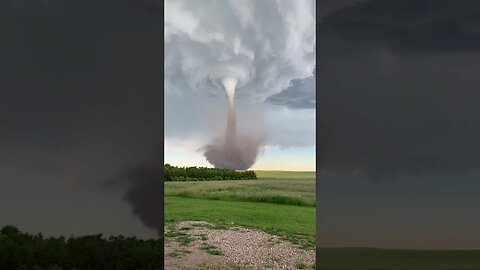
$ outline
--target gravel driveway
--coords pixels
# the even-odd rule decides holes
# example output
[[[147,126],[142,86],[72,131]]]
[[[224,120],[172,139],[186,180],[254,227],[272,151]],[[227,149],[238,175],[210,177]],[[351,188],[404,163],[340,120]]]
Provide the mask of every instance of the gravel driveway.
[[[269,234],[259,230],[248,229],[240,227],[222,228],[220,229],[209,223],[196,221],[185,221],[176,223],[175,227],[165,228],[165,269],[288,269],[311,269],[315,262],[315,251],[301,249],[275,235]]]

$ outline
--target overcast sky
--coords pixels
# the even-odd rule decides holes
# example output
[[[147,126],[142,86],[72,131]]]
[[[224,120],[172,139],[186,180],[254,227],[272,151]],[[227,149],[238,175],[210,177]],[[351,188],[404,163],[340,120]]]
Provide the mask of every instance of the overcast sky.
[[[162,109],[160,105],[162,78],[162,18],[150,12],[129,7],[127,1],[42,1],[24,0],[20,1],[0,0],[0,92],[0,226],[10,223],[30,231],[49,234],[122,233],[127,235],[152,236],[153,232],[147,229],[132,216],[130,208],[121,201],[121,192],[102,188],[103,183],[122,172],[126,168],[150,158],[163,138],[161,126]]]
[[[480,156],[480,108],[478,104],[480,83],[480,3],[476,1],[419,0],[395,1],[370,0],[357,2],[347,1],[340,8],[336,2],[317,24],[318,36],[317,91],[319,140],[317,141],[320,177],[318,210],[319,244],[325,246],[363,246],[429,248],[480,248],[480,216],[475,214],[480,210],[479,182]]]

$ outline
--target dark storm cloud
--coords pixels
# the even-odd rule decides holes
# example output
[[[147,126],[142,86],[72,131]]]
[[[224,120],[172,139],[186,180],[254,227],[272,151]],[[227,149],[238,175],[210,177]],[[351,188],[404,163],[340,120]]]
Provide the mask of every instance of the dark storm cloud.
[[[480,169],[480,143],[477,139],[480,135],[480,107],[476,104],[480,97],[480,53],[474,40],[478,37],[474,26],[479,24],[472,14],[478,14],[478,3],[471,1],[369,1],[355,7],[347,8],[331,14],[320,29],[319,51],[317,90],[317,130],[319,137],[317,144],[320,170],[345,173],[360,172],[379,177],[406,174],[448,173],[458,175]],[[399,54],[391,49],[393,44],[415,50],[415,54]],[[446,21],[456,26],[455,31],[449,32],[451,28],[437,28]],[[471,27],[467,29],[467,21]]]
[[[128,2],[130,6],[137,8],[148,10],[150,10],[150,11],[158,14],[162,14],[163,13],[162,4],[161,0],[129,0]]]
[[[110,188],[127,187],[124,191],[122,199],[132,207],[132,211],[134,215],[141,219],[142,223],[147,227],[156,231],[158,236],[162,238],[163,232],[163,214],[162,210],[163,200],[162,196],[163,192],[163,175],[162,170],[163,166],[158,166],[164,162],[161,157],[164,151],[159,151],[152,158],[130,167],[111,179],[105,183],[104,187],[108,189]]]
[[[129,141],[124,147],[134,149],[143,143],[138,142],[142,136],[151,136],[146,131],[151,131],[153,136],[160,136],[156,141],[161,141],[161,128],[156,125],[161,112],[156,101],[161,99],[161,79],[158,74],[161,69],[161,53],[158,49],[163,39],[155,35],[159,33],[161,26],[153,26],[161,21],[114,5],[110,8],[107,2],[90,7],[85,4],[60,4],[60,1],[50,1],[52,6],[47,12],[37,9],[33,4],[11,9],[9,24],[1,25],[4,30],[0,47],[1,63],[1,90],[3,94],[0,100],[1,142],[6,146],[18,144],[32,144],[60,151],[83,144],[93,148],[91,139],[102,145],[111,145],[114,152],[124,152],[125,148],[112,146],[123,140]],[[60,10],[59,6],[69,7]],[[156,126],[155,134],[151,129]],[[103,17],[108,12],[108,18]]]
[[[279,93],[271,96],[266,99],[266,102],[269,102],[273,104],[282,105],[295,109],[300,109],[304,108],[309,109],[314,109],[316,105],[315,94],[316,90],[315,85],[315,77],[309,77],[302,80],[292,80],[291,86]]]
[[[366,0],[321,0],[323,1],[318,1],[316,2],[317,8],[317,24],[320,23],[324,16],[333,12],[339,9],[347,7]]]
[[[454,51],[472,51],[480,49],[480,1],[470,0],[453,1],[445,0],[410,0],[404,1],[386,0],[372,0],[370,1],[360,2],[355,5],[337,10],[324,17],[321,27],[322,31],[330,31],[355,40],[364,40],[384,42],[392,49],[405,52],[414,51],[433,52]]]
[[[0,149],[0,181],[47,182],[60,182],[101,186],[103,182],[125,169],[148,160],[162,142],[162,69],[163,65],[162,46],[162,17],[129,7],[127,1],[24,1],[12,1],[0,0],[1,13],[0,26],[1,37],[0,48]],[[130,203],[136,199],[139,182],[125,185],[125,199]],[[162,217],[161,205],[157,203],[149,208],[157,211],[158,218]],[[160,198],[161,189],[151,189],[150,195]],[[136,214],[143,214],[134,204]]]

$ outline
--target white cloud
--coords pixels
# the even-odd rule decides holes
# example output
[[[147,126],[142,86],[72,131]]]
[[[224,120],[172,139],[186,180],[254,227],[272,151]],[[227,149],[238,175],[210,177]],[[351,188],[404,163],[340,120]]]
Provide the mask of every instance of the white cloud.
[[[311,75],[315,64],[315,23],[314,0],[274,0],[270,1],[222,0],[203,1],[167,0],[165,4],[165,85],[167,93],[192,90],[223,94],[223,89],[217,82],[227,76],[239,78],[238,95],[247,97],[252,100],[262,101],[269,96],[279,92],[288,87],[292,79],[303,78]]]

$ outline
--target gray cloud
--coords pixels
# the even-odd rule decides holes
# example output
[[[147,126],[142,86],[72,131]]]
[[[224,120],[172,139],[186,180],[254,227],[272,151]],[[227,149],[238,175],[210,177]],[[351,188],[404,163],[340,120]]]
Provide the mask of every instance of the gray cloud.
[[[325,0],[321,1],[316,1],[316,5],[319,7],[317,9],[320,13],[316,15],[320,17],[317,21],[317,24],[320,24],[323,19],[324,16],[334,12],[336,10],[351,6],[353,5],[368,0]]]
[[[318,64],[319,88],[317,95],[318,109],[317,128],[320,138],[317,142],[320,169],[341,172],[352,172],[359,171],[369,174],[381,176],[390,176],[403,173],[412,174],[425,173],[450,174],[478,170],[480,162],[480,144],[476,138],[480,135],[480,110],[476,102],[479,98],[480,79],[477,75],[480,71],[480,53],[447,54],[433,54],[426,53],[414,56],[393,54],[388,48],[381,48],[347,40],[325,36],[320,45],[322,62]]]
[[[411,248],[478,249],[480,241],[477,231],[480,219],[471,213],[479,212],[480,202],[477,196],[480,161],[480,110],[477,102],[480,97],[480,53],[475,42],[469,42],[468,33],[461,29],[450,32],[441,22],[451,20],[454,25],[463,26],[470,19],[473,26],[478,20],[474,1],[365,1],[354,7],[345,7],[329,14],[317,28],[319,32],[317,74],[317,165],[317,175],[321,181],[317,188],[317,245],[330,247],[365,246],[387,248]]]
[[[111,0],[99,1],[12,1],[0,0],[0,8],[9,7],[0,15],[0,30],[2,37],[0,44],[0,86],[2,97],[0,101],[0,182],[21,185],[25,183],[40,185],[54,185],[61,183],[72,186],[85,185],[98,192],[102,183],[120,173],[121,169],[144,163],[162,142],[162,80],[161,76],[163,53],[160,49],[163,43],[162,30],[162,18],[156,15],[132,9],[120,2]],[[161,216],[161,204],[156,203],[144,211],[139,211],[137,206],[145,207],[140,200],[138,204],[133,204],[136,215],[146,213],[148,217],[142,217],[148,226],[158,225]],[[128,183],[123,187],[127,203],[137,198],[138,185]],[[141,197],[145,201],[156,202],[162,190],[149,188],[151,198]],[[161,182],[161,177],[147,179],[156,182],[156,188]],[[86,210],[79,207],[71,212]],[[43,196],[49,197],[49,193],[44,191]]]
[[[475,102],[480,96],[475,89],[479,88],[480,57],[474,41],[478,34],[474,30],[479,21],[472,16],[480,11],[478,3],[470,1],[459,1],[452,5],[447,1],[378,1],[372,0],[339,10],[327,16],[320,28],[319,54],[323,61],[317,64],[319,89],[317,93],[318,111],[317,129],[321,139],[317,141],[320,169],[344,173],[361,172],[378,178],[403,174],[445,173],[452,174],[478,170],[480,145],[475,138],[480,134],[480,111]],[[457,27],[446,28],[444,21]],[[467,32],[467,23],[472,26]]]
[[[234,77],[238,79],[237,96],[244,96],[253,100],[262,101],[270,95],[277,93],[288,87],[292,79],[308,77],[312,72],[315,62],[315,16],[314,1],[306,0],[292,2],[283,0],[269,1],[232,1],[215,0],[207,3],[186,1],[165,1],[165,52],[165,88],[167,92],[183,92],[187,89],[224,95],[224,90],[220,82],[224,77]]]
[[[302,80],[292,80],[291,84],[288,88],[277,94],[267,97],[266,102],[278,105],[284,105],[291,108],[295,109],[300,108],[314,109],[316,105],[316,98],[315,91],[316,93],[315,77],[309,77]]]
[[[463,0],[454,2],[446,0],[410,0],[404,1],[384,0],[373,0],[358,3],[355,5],[340,9],[324,17],[321,27],[323,31],[328,31],[355,40],[361,40],[381,42],[385,43],[393,50],[401,52],[448,52],[471,51],[480,49],[480,2],[473,0]]]

